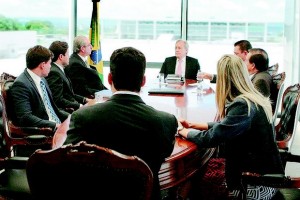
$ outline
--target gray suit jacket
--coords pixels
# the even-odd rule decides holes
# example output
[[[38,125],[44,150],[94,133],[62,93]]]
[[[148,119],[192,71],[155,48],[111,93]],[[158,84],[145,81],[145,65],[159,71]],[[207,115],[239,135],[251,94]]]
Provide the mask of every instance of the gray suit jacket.
[[[271,88],[273,83],[272,80],[272,76],[266,71],[262,72],[259,72],[252,76],[251,80],[255,88],[263,94],[264,96],[269,97],[270,97],[271,93]],[[217,75],[215,74],[213,74],[213,79],[209,82],[214,83],[216,83],[217,79]]]
[[[264,96],[269,97],[270,97],[271,93],[272,82],[272,78],[270,74],[266,71],[262,71],[264,72],[259,72],[252,76],[251,80],[255,88],[263,94]]]

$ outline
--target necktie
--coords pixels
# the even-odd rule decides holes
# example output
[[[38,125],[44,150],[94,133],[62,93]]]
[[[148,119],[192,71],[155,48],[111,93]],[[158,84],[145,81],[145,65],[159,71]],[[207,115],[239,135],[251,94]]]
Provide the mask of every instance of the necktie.
[[[182,76],[182,60],[178,60],[178,65],[176,70],[176,74],[180,76]]]
[[[40,83],[42,91],[42,92],[44,103],[47,107],[50,112],[51,118],[55,120],[56,123],[61,123],[52,106],[47,92],[46,89],[45,84],[41,79]]]
[[[90,68],[90,66],[88,62],[88,60],[85,60],[86,67],[89,68]]]

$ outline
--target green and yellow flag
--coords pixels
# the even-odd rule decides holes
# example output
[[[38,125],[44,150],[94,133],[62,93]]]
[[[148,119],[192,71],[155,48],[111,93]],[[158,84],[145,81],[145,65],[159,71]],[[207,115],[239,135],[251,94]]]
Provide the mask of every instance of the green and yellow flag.
[[[92,0],[93,5],[93,9],[92,14],[90,27],[89,34],[89,38],[93,47],[92,53],[91,54],[88,60],[89,64],[95,67],[96,67],[97,71],[103,83],[104,82],[103,75],[103,64],[101,48],[100,37],[100,28],[99,15],[99,11],[100,3],[99,5],[100,0]]]

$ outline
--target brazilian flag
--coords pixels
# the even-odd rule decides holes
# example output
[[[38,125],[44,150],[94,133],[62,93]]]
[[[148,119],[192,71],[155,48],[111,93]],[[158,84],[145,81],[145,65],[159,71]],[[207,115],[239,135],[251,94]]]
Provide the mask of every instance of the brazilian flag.
[[[93,9],[92,14],[90,27],[89,32],[89,38],[93,47],[92,53],[91,54],[88,60],[89,64],[95,67],[96,67],[97,71],[103,83],[104,82],[103,77],[103,63],[101,50],[100,33],[99,11],[100,3],[99,5],[100,0],[92,0],[93,5]]]

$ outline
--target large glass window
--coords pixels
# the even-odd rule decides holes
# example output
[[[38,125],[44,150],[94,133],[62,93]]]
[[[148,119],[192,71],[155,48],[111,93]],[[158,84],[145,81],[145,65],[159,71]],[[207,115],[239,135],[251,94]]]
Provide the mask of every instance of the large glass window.
[[[264,48],[269,54],[271,64],[279,62],[279,71],[283,71],[284,42],[289,41],[285,36],[285,17],[294,6],[285,8],[286,1],[269,0],[261,1],[245,0],[247,1],[233,0],[224,1],[216,0],[191,0],[187,1],[177,0],[155,0],[151,1],[145,0],[129,0],[125,1],[115,0],[100,1],[100,12],[101,40],[103,60],[108,61],[113,50],[125,46],[133,46],[145,53],[149,67],[155,66],[159,68],[166,57],[174,55],[175,41],[182,37],[181,9],[182,3],[188,2],[187,8],[187,39],[190,45],[189,55],[198,58],[202,69],[209,72],[215,72],[217,59],[226,53],[233,53],[233,43],[240,39],[249,39],[253,46]],[[77,34],[88,35],[92,11],[92,1],[78,0],[61,1],[57,0],[30,0],[14,1],[0,0],[0,70],[4,71],[2,66],[11,66],[4,70],[16,75],[25,69],[25,53],[29,47],[38,44],[48,47],[53,40],[64,40],[69,42],[69,21],[72,2],[77,2],[77,19],[76,30]]]
[[[246,1],[234,0],[225,1],[213,0],[210,1],[188,0],[188,23],[187,40],[190,41],[190,49],[189,54],[198,58],[201,66],[202,70],[207,72],[216,73],[216,64],[218,59],[224,54],[229,53],[233,53],[233,44],[237,41],[243,39],[249,40],[253,47],[258,47],[263,48],[268,52],[270,59],[270,64],[279,63],[279,70],[284,71],[283,59],[284,51],[284,31],[285,1],[268,0],[262,1],[244,0]],[[202,23],[202,26],[196,25]],[[208,37],[204,37],[207,33]]]
[[[141,50],[146,56],[148,62],[163,62],[166,56],[174,55],[175,40],[181,38],[181,0],[153,0],[155,1],[141,0],[137,1],[133,0],[122,1],[118,0],[111,0],[107,1],[100,1],[100,12],[101,40],[103,59],[104,61],[108,61],[113,50],[125,46],[132,46]],[[78,28],[82,34],[88,34],[89,22],[92,10],[92,1],[78,0]]]
[[[37,44],[49,47],[50,43],[55,40],[61,40],[68,41],[68,31],[69,1],[51,0],[46,1],[32,0],[12,1],[4,0],[0,0],[0,68],[0,74],[4,71],[13,75],[19,75],[25,68],[25,54],[29,48]]]

